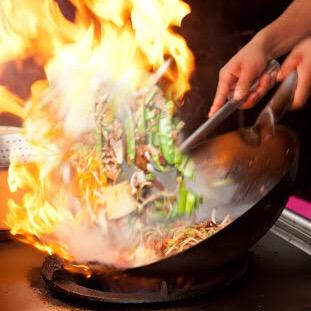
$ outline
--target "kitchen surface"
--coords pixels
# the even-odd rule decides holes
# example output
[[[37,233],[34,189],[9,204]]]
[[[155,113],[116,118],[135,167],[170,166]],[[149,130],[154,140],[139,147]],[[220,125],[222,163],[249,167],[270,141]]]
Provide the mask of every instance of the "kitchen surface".
[[[105,310],[176,310],[245,311],[311,311],[311,305],[310,291],[311,287],[311,257],[269,231],[251,250],[249,256],[249,266],[245,275],[239,280],[214,294],[205,295],[191,300],[158,305],[132,305],[94,304],[76,300],[71,297],[61,296],[50,291],[46,286],[40,275],[41,267],[45,256],[32,248],[14,241],[4,241],[0,243],[0,310],[7,311],[22,311]]]

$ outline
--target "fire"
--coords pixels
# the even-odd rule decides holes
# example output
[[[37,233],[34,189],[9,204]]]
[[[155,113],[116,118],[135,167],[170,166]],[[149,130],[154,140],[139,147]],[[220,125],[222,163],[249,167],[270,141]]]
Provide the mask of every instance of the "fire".
[[[147,89],[160,76],[159,71],[164,73],[162,80],[166,96],[178,101],[190,87],[189,80],[194,64],[193,56],[184,39],[173,31],[173,27],[180,27],[182,19],[190,12],[189,6],[181,0],[114,0],[70,0],[75,10],[75,16],[73,20],[66,19],[56,2],[52,0],[2,0],[0,4],[1,23],[0,28],[0,63],[4,64],[9,61],[22,61],[30,57],[39,65],[44,67],[46,79],[35,82],[31,88],[31,96],[24,102],[4,87],[0,88],[1,100],[0,111],[8,111],[24,119],[24,132],[26,139],[33,145],[33,157],[29,163],[21,163],[17,154],[12,154],[8,181],[12,192],[21,190],[25,193],[19,202],[9,201],[10,210],[7,216],[7,223],[11,229],[11,233],[26,242],[50,254],[57,254],[69,262],[76,258],[73,248],[61,239],[59,233],[65,226],[84,235],[90,224],[96,223],[101,230],[105,230],[104,211],[95,201],[95,197],[107,187],[107,179],[97,158],[94,151],[86,156],[74,154],[71,146],[91,143],[80,139],[95,128],[94,102],[108,98],[114,103],[114,107],[124,107],[131,100],[131,96]],[[85,253],[88,249],[86,244]]]
[[[25,113],[22,107],[23,103],[22,99],[15,95],[9,91],[4,86],[0,86],[0,96],[1,100],[0,105],[0,112],[7,112],[15,115],[21,118],[22,119],[24,119],[25,115]]]

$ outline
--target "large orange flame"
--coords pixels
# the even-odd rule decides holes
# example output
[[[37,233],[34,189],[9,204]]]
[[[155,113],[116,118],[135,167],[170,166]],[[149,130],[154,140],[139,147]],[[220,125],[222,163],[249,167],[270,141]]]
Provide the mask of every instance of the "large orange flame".
[[[55,233],[55,229],[64,223],[74,228],[96,220],[100,221],[102,212],[94,202],[92,188],[100,189],[105,187],[107,183],[97,159],[90,154],[86,163],[77,158],[72,162],[88,168],[84,170],[76,170],[68,164],[62,167],[63,159],[73,157],[70,148],[80,134],[90,130],[95,125],[92,118],[93,106],[98,87],[103,84],[110,90],[101,90],[104,96],[106,91],[115,90],[115,100],[122,105],[125,98],[130,94],[146,86],[150,75],[163,66],[168,59],[174,60],[164,76],[166,96],[178,100],[189,88],[189,80],[194,64],[193,57],[184,39],[173,31],[173,27],[179,27],[184,16],[190,12],[189,6],[181,0],[70,0],[75,8],[75,17],[73,21],[66,19],[54,0],[0,0],[0,21],[0,63],[4,64],[9,61],[33,58],[37,64],[45,67],[46,80],[36,81],[32,86],[30,95],[25,109],[22,100],[3,87],[0,91],[1,99],[0,108],[24,118],[24,132],[27,140],[33,144],[34,156],[31,163],[21,164],[12,153],[9,182],[12,192],[23,188],[24,194],[19,202],[10,201],[10,211],[7,217],[7,222],[13,234],[18,236],[23,240],[51,254],[55,253],[68,261],[72,260],[72,256],[66,244]],[[76,206],[74,196],[82,193],[84,200],[83,208]],[[98,171],[97,175],[91,173]]]

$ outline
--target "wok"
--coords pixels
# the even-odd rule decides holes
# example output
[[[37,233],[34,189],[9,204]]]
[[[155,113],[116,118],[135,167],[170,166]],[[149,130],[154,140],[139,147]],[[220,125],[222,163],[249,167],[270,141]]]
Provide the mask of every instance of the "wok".
[[[196,186],[205,185],[201,190],[205,191],[204,187],[212,189],[211,183],[219,177],[231,179],[230,183],[226,183],[214,190],[214,203],[218,201],[219,214],[229,213],[233,218],[233,222],[212,236],[185,251],[151,264],[127,270],[130,274],[157,275],[173,276],[183,274],[198,275],[204,272],[214,271],[227,265],[231,265],[244,257],[251,246],[257,241],[272,227],[284,208],[297,172],[299,144],[296,136],[290,129],[276,124],[291,103],[297,80],[297,75],[294,71],[279,88],[272,99],[260,114],[254,126],[217,136],[211,139],[204,141],[190,153],[198,167],[201,178],[208,178]],[[209,218],[206,205],[204,215]],[[213,198],[210,203],[213,207]]]
[[[221,135],[204,142],[192,152],[192,156],[200,170],[201,176],[210,178],[202,181],[207,189],[216,178],[223,177],[231,178],[232,182],[228,184],[224,183],[217,190],[214,199],[222,204],[220,211],[232,213],[234,221],[223,229],[205,240],[182,252],[151,264],[123,271],[111,271],[115,276],[96,274],[88,281],[64,270],[60,260],[52,256],[48,257],[44,263],[41,273],[48,285],[56,291],[74,297],[100,302],[135,303],[149,303],[180,300],[212,292],[229,284],[246,272],[248,249],[265,234],[278,218],[284,207],[297,172],[298,156],[298,141],[295,134],[289,129],[275,124],[291,102],[293,92],[297,77],[294,72],[287,81],[283,83],[267,106],[262,112],[253,127]],[[204,209],[211,208],[209,204]],[[97,285],[103,283],[103,288]],[[153,286],[158,286],[156,292]],[[253,161],[249,167],[249,160]]]

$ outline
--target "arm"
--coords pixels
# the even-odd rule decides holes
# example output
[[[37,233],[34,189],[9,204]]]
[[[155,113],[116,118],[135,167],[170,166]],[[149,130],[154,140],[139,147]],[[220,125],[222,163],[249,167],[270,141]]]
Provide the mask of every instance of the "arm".
[[[253,39],[234,56],[220,71],[219,80],[215,98],[209,114],[211,116],[224,104],[229,94],[233,92],[234,99],[239,100],[243,98],[247,95],[252,84],[262,73],[268,63],[272,58],[276,58],[288,52],[301,40],[311,34],[311,0],[295,0],[280,17],[256,34]],[[242,108],[249,108],[264,95],[267,90],[274,84],[275,75],[264,75],[260,80],[257,89],[249,95]]]
[[[311,35],[311,0],[295,0],[280,17],[259,32],[254,39],[257,40],[259,44],[262,44],[264,49],[271,59],[276,58],[288,52],[299,42],[306,37]]]
[[[278,80],[283,80],[292,70],[296,69],[298,74],[298,79],[293,101],[292,108],[296,109],[304,105],[308,98],[310,94],[311,88],[311,36],[310,36],[299,43],[292,51],[288,56],[284,62],[278,75]]]

